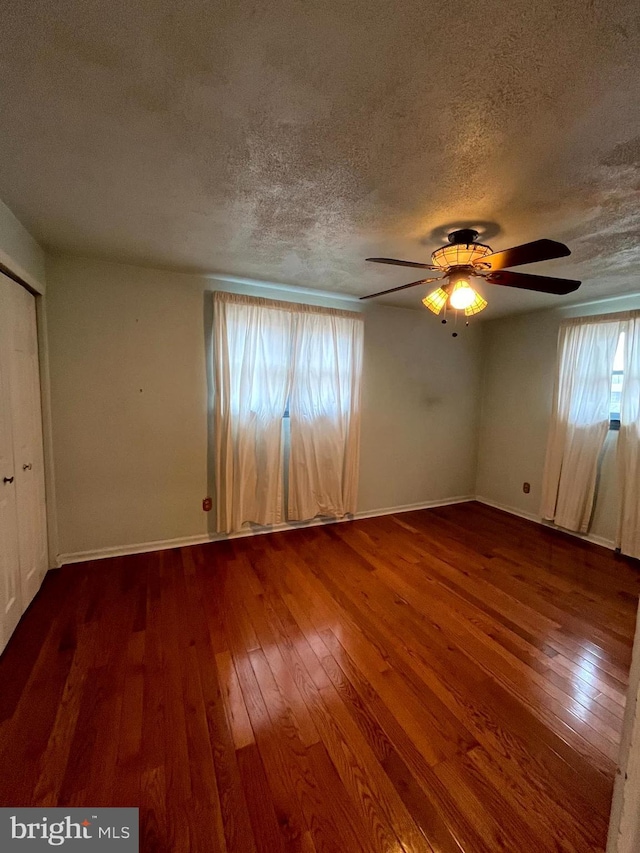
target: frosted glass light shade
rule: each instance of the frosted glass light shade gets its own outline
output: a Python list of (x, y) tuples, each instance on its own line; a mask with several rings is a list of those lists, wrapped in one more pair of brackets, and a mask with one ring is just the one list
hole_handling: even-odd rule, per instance
[(433, 264), (443, 269), (458, 265), (473, 265), (492, 252), (491, 248), (487, 245), (476, 243), (470, 243), (468, 244), (451, 244), (440, 248), (433, 252), (431, 259)]
[(443, 288), (438, 288), (426, 296), (422, 301), (425, 306), (435, 314), (438, 315), (447, 302), (448, 294)]

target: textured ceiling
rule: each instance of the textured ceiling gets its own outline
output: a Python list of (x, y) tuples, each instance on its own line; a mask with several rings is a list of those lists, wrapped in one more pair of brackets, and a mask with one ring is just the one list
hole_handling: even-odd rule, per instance
[[(640, 291), (640, 129), (639, 16), (637, 2), (601, 0), (520, 0), (452, 3), (404, 0), (293, 0), (204, 2), (165, 0), (1, 0), (3, 45), (0, 55), (0, 195), (46, 247), (149, 265), (212, 272), (361, 295), (419, 278), (419, 272), (363, 263), (372, 253), (426, 261), (453, 224), (479, 224), (488, 242), (496, 249), (543, 237), (566, 241), (574, 252), (570, 259), (538, 265), (535, 271), (584, 278), (583, 288), (565, 302)], [(558, 298), (491, 287), (489, 316), (553, 304)], [(420, 287), (388, 303), (419, 306)]]

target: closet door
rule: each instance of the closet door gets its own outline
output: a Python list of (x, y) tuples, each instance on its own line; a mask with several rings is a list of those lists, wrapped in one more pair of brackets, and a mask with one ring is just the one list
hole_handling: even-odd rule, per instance
[(6, 279), (0, 275), (0, 652), (5, 647), (23, 611), (20, 575), (20, 566), (18, 545), (17, 488), (13, 448), (13, 431), (11, 415), (11, 395), (10, 384), (11, 362), (11, 343), (13, 308), (10, 291), (5, 285)]
[(35, 297), (19, 285), (5, 278), (3, 284), (11, 294), (13, 320), (10, 347), (11, 372), (10, 376), (13, 446), (18, 526), (18, 544), (23, 612), (29, 604), (39, 588), (47, 568), (46, 511), (45, 505), (43, 449)]

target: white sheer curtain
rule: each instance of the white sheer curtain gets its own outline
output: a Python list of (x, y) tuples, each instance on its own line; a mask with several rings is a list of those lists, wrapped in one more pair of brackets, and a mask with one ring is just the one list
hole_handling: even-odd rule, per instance
[(237, 531), (247, 522), (266, 526), (284, 521), (284, 458), (283, 419), (288, 403), (290, 416), (289, 503), (288, 518), (294, 520), (310, 519), (318, 515), (341, 516), (356, 510), (358, 472), (363, 320), (358, 314), (342, 311), (218, 292), (214, 294), (214, 429), (217, 529), (221, 532)]
[(620, 491), (620, 509), (618, 533), (618, 545), (623, 553), (640, 559), (640, 312), (631, 312), (625, 327), (625, 355), (617, 455), (619, 487)]
[(597, 317), (565, 321), (559, 330), (558, 356), (554, 403), (548, 441), (543, 481), (541, 513), (543, 518), (554, 521), (557, 525), (573, 531), (587, 532), (592, 512), (599, 457), (609, 425), (612, 367), (618, 339), (625, 323), (620, 318), (612, 319)]
[(291, 520), (309, 519), (318, 515), (340, 517), (356, 511), (359, 450), (360, 413), (360, 385), (363, 339), (363, 323), (360, 316), (343, 312), (308, 309), (295, 315), (292, 355), (292, 384), (290, 402), (291, 447), (289, 471), (289, 490), (288, 513)]
[(216, 510), (217, 529), (221, 532), (238, 531), (246, 521), (264, 525), (280, 523), (283, 519), (283, 449), (282, 420), (289, 394), (291, 377), (290, 358), (292, 327), (292, 315), (266, 300), (216, 292), (214, 296), (214, 407)]

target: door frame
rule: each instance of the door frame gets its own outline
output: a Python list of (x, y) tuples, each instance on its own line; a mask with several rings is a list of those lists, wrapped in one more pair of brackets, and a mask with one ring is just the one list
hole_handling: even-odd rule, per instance
[(607, 853), (636, 853), (640, 848), (640, 603), (639, 605), (635, 633), (622, 733), (612, 804), (607, 845)]
[(58, 538), (57, 511), (53, 449), (51, 402), (49, 348), (48, 341), (46, 315), (46, 294), (31, 291), (36, 298), (36, 316), (39, 366), (40, 370), (40, 388), (44, 461), (46, 515), (48, 546), (48, 569), (60, 568)]
[(52, 429), (49, 348), (47, 330), (46, 295), (44, 286), (32, 277), (28, 280), (3, 262), (8, 259), (0, 251), (0, 273), (24, 288), (35, 297), (36, 319), (42, 419), (47, 534), (48, 554), (48, 569), (60, 568), (59, 558), (57, 515)]

